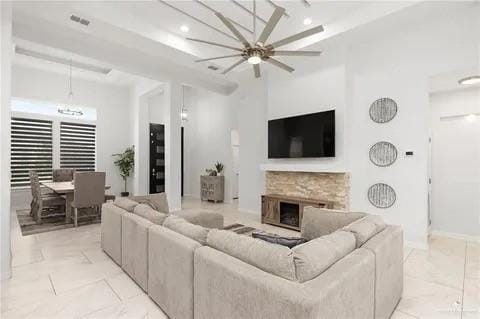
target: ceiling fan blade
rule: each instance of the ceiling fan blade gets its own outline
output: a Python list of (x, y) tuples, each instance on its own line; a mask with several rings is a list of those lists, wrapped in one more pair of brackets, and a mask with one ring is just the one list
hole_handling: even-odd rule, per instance
[(188, 40), (203, 43), (216, 46), (222, 47), (242, 52), (244, 50), (239, 48), (238, 48), (227, 45), (217, 43), (204, 40), (197, 39), (191, 38), (185, 38)]
[(214, 13), (236, 37), (245, 47), (250, 47), (250, 43), (247, 40), (234, 26), (229, 20), (220, 13), (218, 12)]
[(271, 51), (267, 52), (267, 56), (318, 56), (323, 52), (321, 51), (280, 51), (274, 50), (276, 51)]
[(234, 54), (234, 55), (218, 56), (220, 57), (207, 58), (203, 59), (195, 60), (195, 62), (201, 62), (213, 60), (228, 58), (233, 57), (239, 57), (243, 55), (241, 54)]
[(267, 25), (264, 28), (262, 32), (257, 41), (257, 42), (261, 42), (262, 44), (266, 44), (265, 43), (272, 32), (285, 12), (285, 9), (277, 6), (275, 10), (272, 15), (268, 21)]
[(223, 71), (222, 74), (226, 74), (227, 73), (239, 65), (245, 62), (246, 60), (247, 59), (243, 58), (242, 59), (238, 61)]
[(254, 64), (256, 65), (253, 65), (254, 70), (255, 78), (259, 78), (261, 75), (260, 69), (260, 65), (258, 64)]
[(277, 60), (270, 57), (267, 57), (262, 60), (266, 62), (267, 62), (273, 65), (281, 68), (286, 71), (291, 72), (295, 71), (293, 70), (295, 69)]
[(299, 40), (317, 33), (324, 31), (324, 29), (322, 25), (315, 27), (283, 39), (275, 42), (265, 47), (268, 49), (278, 48), (279, 47)]

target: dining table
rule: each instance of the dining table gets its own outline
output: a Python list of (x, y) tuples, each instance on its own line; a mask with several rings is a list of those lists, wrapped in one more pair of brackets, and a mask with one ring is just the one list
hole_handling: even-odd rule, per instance
[[(68, 223), (71, 221), (72, 204), (74, 197), (74, 193), (75, 187), (73, 181), (65, 181), (61, 182), (42, 182), (41, 184), (47, 188), (51, 190), (56, 194), (65, 196), (65, 211), (66, 215), (65, 218), (65, 222)], [(105, 185), (105, 190), (110, 189), (110, 185)]]

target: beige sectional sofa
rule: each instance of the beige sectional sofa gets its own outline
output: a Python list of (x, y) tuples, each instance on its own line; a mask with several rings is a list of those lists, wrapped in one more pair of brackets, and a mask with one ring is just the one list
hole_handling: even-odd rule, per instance
[(102, 248), (134, 279), (171, 319), (270, 318), (373, 318), (378, 319), (389, 318), (401, 297), (403, 286), (403, 234), (400, 227), (387, 225), (377, 216), (360, 213), (350, 213), (312, 208), (305, 208), (301, 234), (309, 242), (290, 248), (270, 243), (221, 229), (218, 216), (205, 213), (184, 213), (184, 218), (148, 209), (138, 204), (123, 201), (105, 204), (102, 210)]

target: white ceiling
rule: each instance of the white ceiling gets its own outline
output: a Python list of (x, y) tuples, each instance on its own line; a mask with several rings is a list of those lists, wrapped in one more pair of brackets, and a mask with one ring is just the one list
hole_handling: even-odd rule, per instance
[[(211, 11), (195, 0), (183, 1), (170, 1), (166, 4), (158, 0), (146, 1), (19, 1), (14, 3), (14, 35), (17, 25), (23, 26), (21, 34), (16, 36), (23, 38), (27, 32), (30, 42), (49, 42), (47, 46), (38, 47), (42, 50), (49, 51), (48, 47), (62, 42), (61, 50), (54, 53), (69, 58), (73, 52), (83, 52), (77, 57), (88, 56), (92, 64), (114, 68), (110, 75), (103, 77), (115, 80), (116, 65), (108, 65), (105, 60), (90, 59), (95, 56), (106, 56), (96, 52), (99, 48), (94, 46), (75, 50), (69, 47), (64, 34), (50, 41), (56, 31), (66, 34), (72, 33), (72, 38), (81, 39), (87, 44), (93, 42), (93, 38), (106, 46), (111, 42), (121, 43), (125, 47), (140, 51), (150, 58), (157, 57), (158, 65), (168, 65), (170, 73), (173, 66), (186, 67), (184, 74), (197, 70), (199, 79), (206, 78), (216, 83), (229, 80), (220, 74), (221, 69), (215, 72), (206, 68), (213, 63), (194, 63), (195, 59), (232, 54), (230, 50), (187, 41), (186, 36), (240, 47), (240, 43), (228, 36), (230, 32)], [(278, 40), (320, 24), (324, 25), (325, 31), (287, 46), (281, 49), (298, 49), (308, 46), (321, 50), (321, 41), (351, 30), (416, 4), (419, 1), (309, 1), (310, 7), (305, 6), (301, 0), (283, 1), (272, 0), (275, 4), (284, 7), (289, 17), (283, 17), (271, 36), (270, 41)], [(253, 16), (230, 0), (202, 2), (247, 28), (253, 30)], [(257, 4), (257, 14), (266, 21), (275, 9), (267, 0), (259, 0)], [(86, 27), (70, 20), (72, 13), (92, 22)], [(216, 62), (221, 68), (227, 67), (235, 61), (230, 58)], [(25, 58), (18, 57), (16, 63), (28, 63), (35, 65), (40, 62)], [(257, 35), (261, 32), (265, 24), (257, 19)], [(252, 9), (252, 2), (237, 0), (244, 7)], [(181, 25), (188, 25), (190, 30), (187, 34), (179, 30)], [(311, 26), (305, 26), (302, 21), (307, 17), (313, 20)], [(200, 20), (200, 22), (170, 7), (175, 7)], [(243, 29), (239, 28), (248, 39), (254, 36)], [(219, 30), (215, 30), (202, 23), (206, 23)], [(132, 80), (127, 78), (118, 80), (128, 82)], [(48, 62), (44, 67), (51, 67), (52, 62)], [(61, 65), (58, 69), (65, 70), (65, 66)], [(50, 33), (39, 36), (42, 31)], [(306, 57), (311, 60), (320, 57)], [(288, 63), (289, 57), (282, 60)], [(77, 40), (76, 45), (80, 46)]]

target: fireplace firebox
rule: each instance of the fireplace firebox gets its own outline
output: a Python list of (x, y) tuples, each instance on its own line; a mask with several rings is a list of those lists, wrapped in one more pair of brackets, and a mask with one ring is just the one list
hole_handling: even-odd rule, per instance
[(333, 202), (325, 200), (294, 197), (273, 194), (271, 195), (262, 195), (262, 223), (265, 223), (283, 227), (296, 230), (300, 230), (304, 207), (309, 206), (327, 208), (333, 208)]

